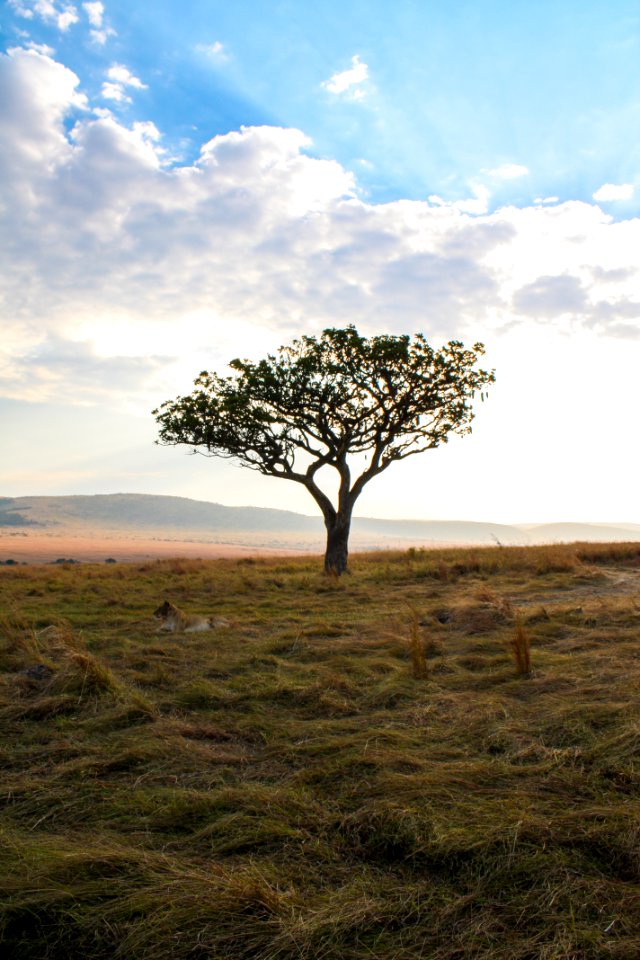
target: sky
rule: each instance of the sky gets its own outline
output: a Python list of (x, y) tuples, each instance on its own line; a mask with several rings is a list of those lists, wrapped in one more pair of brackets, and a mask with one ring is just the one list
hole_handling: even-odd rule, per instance
[(636, 0), (538, 2), (379, 0), (272, 0), (158, 0), (152, 5), (133, 0), (4, 0), (0, 19), (0, 496), (139, 492), (316, 512), (306, 490), (221, 461), (154, 444), (158, 431), (150, 410), (189, 390), (203, 368), (224, 374), (234, 356), (256, 360), (296, 337), (351, 323), (364, 335), (422, 333), (436, 346), (450, 339), (486, 344), (485, 364), (497, 374), (486, 402), (477, 404), (472, 434), (393, 467), (366, 487), (356, 511), (363, 516), (515, 522), (640, 522), (637, 449), (640, 406), (640, 9)]

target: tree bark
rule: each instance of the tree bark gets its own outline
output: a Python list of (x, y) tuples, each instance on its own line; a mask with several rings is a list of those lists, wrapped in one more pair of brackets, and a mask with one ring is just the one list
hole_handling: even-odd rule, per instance
[(327, 531), (327, 543), (324, 562), (325, 573), (331, 573), (339, 576), (347, 571), (348, 561), (348, 543), (351, 519), (351, 511), (346, 515), (339, 512), (333, 519), (325, 518), (325, 524)]

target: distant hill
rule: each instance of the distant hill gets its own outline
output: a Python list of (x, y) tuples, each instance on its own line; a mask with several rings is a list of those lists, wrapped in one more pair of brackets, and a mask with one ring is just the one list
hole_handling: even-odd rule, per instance
[(535, 525), (533, 526), (525, 525), (520, 528), (530, 535), (531, 543), (544, 543), (586, 541), (617, 542), (640, 540), (640, 525), (634, 524), (589, 524), (565, 522)]
[(0, 498), (0, 528), (5, 527), (14, 527), (35, 526), (36, 522), (19, 512), (18, 501), (11, 498)]
[(84, 528), (89, 525), (100, 529), (142, 531), (169, 529), (173, 530), (214, 532), (235, 531), (315, 531), (318, 526), (316, 519), (287, 511), (248, 507), (229, 507), (218, 504), (179, 497), (136, 494), (108, 494), (104, 495), (6, 498), (0, 502), (0, 508), (4, 508), (5, 523), (13, 516), (23, 523), (32, 523), (42, 527)]
[[(53, 533), (58, 529), (86, 535), (117, 531), (131, 536), (155, 533), (177, 538), (188, 534), (201, 540), (249, 542), (265, 546), (284, 541), (291, 545), (321, 543), (323, 536), (322, 517), (304, 515), (289, 511), (252, 507), (232, 507), (180, 497), (137, 494), (106, 494), (102, 495), (78, 496), (0, 498), (0, 528), (31, 528)], [(352, 544), (361, 549), (427, 543), (503, 545), (583, 541), (617, 541), (640, 540), (640, 525), (558, 523), (538, 525), (513, 525), (458, 521), (391, 520), (369, 518), (356, 518), (353, 523)]]

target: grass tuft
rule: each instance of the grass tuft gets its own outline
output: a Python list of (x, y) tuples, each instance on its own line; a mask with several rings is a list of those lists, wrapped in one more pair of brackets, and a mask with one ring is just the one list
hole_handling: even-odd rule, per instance
[(409, 647), (412, 665), (413, 675), (416, 679), (428, 679), (429, 672), (426, 654), (426, 646), (424, 638), (421, 631), (419, 614), (414, 610), (412, 613), (409, 636)]
[(511, 647), (516, 669), (517, 676), (529, 676), (531, 672), (531, 658), (530, 653), (531, 639), (529, 633), (526, 631), (520, 618), (516, 618), (515, 629), (511, 639)]

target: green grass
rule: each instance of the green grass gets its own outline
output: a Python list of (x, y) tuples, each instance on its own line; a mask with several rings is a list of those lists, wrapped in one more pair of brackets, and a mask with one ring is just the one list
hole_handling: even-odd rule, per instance
[[(357, 960), (461, 960), (636, 960), (640, 952), (640, 548), (638, 544), (393, 553), (354, 557), (351, 577), (325, 578), (316, 560), (161, 561), (139, 565), (8, 567), (0, 572), (0, 767), (0, 940), (6, 956), (29, 960)], [(231, 628), (200, 634), (157, 633), (151, 613), (166, 596), (188, 612), (225, 616)]]

